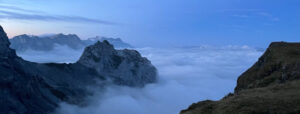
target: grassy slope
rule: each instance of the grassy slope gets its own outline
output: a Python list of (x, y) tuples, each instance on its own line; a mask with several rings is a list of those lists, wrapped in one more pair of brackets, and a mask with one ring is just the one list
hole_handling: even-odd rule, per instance
[(245, 114), (254, 114), (261, 113), (265, 114), (290, 113), (300, 113), (300, 48), (300, 43), (290, 43), (278, 42), (276, 43), (272, 43), (262, 57), (249, 69), (238, 78), (237, 85), (235, 89), (235, 93), (229, 95), (225, 97), (219, 101), (204, 101), (191, 105), (187, 110), (183, 110), (180, 114), (230, 114), (234, 113)]

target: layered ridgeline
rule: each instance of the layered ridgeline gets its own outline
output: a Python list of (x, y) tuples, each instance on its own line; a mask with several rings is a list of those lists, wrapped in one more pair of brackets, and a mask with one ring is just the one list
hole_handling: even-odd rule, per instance
[(82, 40), (86, 45), (90, 45), (95, 43), (95, 42), (99, 41), (103, 42), (105, 40), (107, 41), (115, 47), (118, 48), (132, 48), (134, 47), (129, 44), (123, 41), (121, 40), (123, 39), (117, 38), (102, 37), (96, 36), (96, 37), (90, 38), (89, 38), (86, 40)]
[(101, 88), (105, 87), (107, 82), (120, 85), (135, 87), (142, 87), (146, 84), (155, 82), (157, 78), (156, 73), (156, 68), (146, 58), (142, 57), (137, 51), (131, 50), (115, 50), (113, 46), (108, 41), (98, 42), (91, 46), (87, 47), (78, 62), (70, 64), (57, 64), (53, 63), (41, 64), (26, 61), (16, 55), (16, 51), (9, 47), (10, 43), (6, 34), (0, 25), (0, 106), (0, 112), (4, 114), (42, 114), (54, 111), (58, 106), (60, 102), (66, 102), (71, 104), (80, 105), (85, 104), (86, 106), (85, 99), (86, 97), (93, 94), (87, 87), (94, 86)]
[(294, 43), (276, 42), (271, 44), (264, 54), (259, 59), (254, 65), (240, 76), (237, 81), (237, 85), (234, 93), (229, 94), (219, 101), (212, 101), (208, 100), (193, 104), (187, 109), (182, 111), (181, 114), (230, 114), (234, 113), (243, 114), (273, 114), (277, 113), (284, 114), (290, 113), (292, 114), (296, 114), (300, 113), (300, 43)]
[(16, 36), (11, 39), (10, 40), (11, 44), (11, 48), (15, 49), (18, 52), (22, 52), (27, 50), (44, 51), (50, 51), (54, 49), (56, 45), (65, 46), (75, 50), (82, 49), (99, 41), (103, 42), (102, 41), (106, 40), (116, 47), (117, 48), (131, 48), (132, 46), (124, 42), (119, 38), (112, 38), (100, 37), (90, 38), (86, 40), (81, 40), (77, 35), (73, 34), (66, 35), (62, 34), (57, 34), (51, 35), (41, 36), (27, 35), (26, 34), (22, 35)]

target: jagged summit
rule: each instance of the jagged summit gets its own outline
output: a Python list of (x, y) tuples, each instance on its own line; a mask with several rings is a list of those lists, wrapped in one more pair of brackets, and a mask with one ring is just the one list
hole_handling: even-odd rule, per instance
[[(104, 40), (103, 43), (104, 43), (108, 45), (112, 45), (106, 40)], [(100, 43), (100, 41), (97, 41), (97, 43)]]
[(57, 34), (51, 36), (47, 36), (43, 38), (47, 38), (47, 37), (51, 39), (57, 39), (55, 38), (60, 39), (65, 38), (69, 39), (80, 40), (80, 38), (75, 34), (66, 34), (61, 33)]
[(120, 48), (130, 48), (134, 47), (129, 44), (122, 41), (122, 39), (118, 38), (113, 38), (103, 37), (96, 36), (96, 37), (86, 39), (88, 40), (83, 40), (86, 44), (91, 45), (98, 41), (101, 41), (102, 42), (106, 40), (106, 41), (111, 42), (109, 43), (115, 46), (113, 47)]
[(0, 44), (1, 48), (8, 48), (10, 44), (9, 40), (8, 39), (7, 35), (3, 29), (1, 25), (0, 27)]
[(92, 62), (98, 62), (100, 58), (104, 59), (102, 58), (112, 55), (114, 53), (116, 53), (116, 49), (115, 51), (114, 48), (111, 44), (106, 41), (103, 42), (97, 41), (95, 44), (90, 46), (86, 47), (83, 53), (78, 62), (82, 64), (88, 64)]
[(56, 38), (60, 39), (58, 38), (63, 38), (76, 39), (80, 40), (80, 38), (75, 34), (67, 34), (60, 33), (56, 34), (51, 34), (39, 35), (41, 36), (36, 35), (22, 34), (14, 37), (11, 39), (18, 38), (42, 38), (40, 39), (45, 38), (56, 39)]
[(99, 74), (107, 76), (111, 78), (115, 83), (123, 85), (136, 86), (142, 86), (146, 84), (147, 83), (152, 83), (156, 81), (156, 77), (157, 73), (156, 69), (151, 63), (149, 60), (141, 56), (137, 51), (133, 50), (123, 49), (125, 50), (115, 50), (113, 46), (107, 41), (105, 40), (102, 42), (99, 41), (93, 45), (86, 47), (82, 55), (77, 63), (78, 63), (90, 68), (95, 68)]
[(40, 37), (33, 35), (23, 34), (15, 37), (18, 38), (23, 37), (28, 38), (38, 38)]
[(0, 57), (3, 58), (12, 57), (16, 56), (15, 51), (9, 48), (10, 44), (9, 40), (8, 39), (7, 35), (3, 29), (1, 25), (0, 28)]

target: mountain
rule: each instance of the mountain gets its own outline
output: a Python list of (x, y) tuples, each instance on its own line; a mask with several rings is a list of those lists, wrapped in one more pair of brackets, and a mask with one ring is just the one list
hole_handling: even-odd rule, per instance
[(192, 104), (188, 109), (182, 111), (181, 114), (202, 114), (200, 113), (209, 114), (228, 114), (232, 113), (245, 114), (295, 114), (300, 113), (300, 47), (300, 43), (275, 42), (270, 44), (269, 48), (265, 52), (254, 65), (240, 76), (237, 81), (237, 85), (234, 92), (229, 94), (222, 99), (218, 101), (214, 101), (208, 100)]
[(95, 43), (95, 42), (99, 41), (103, 42), (102, 41), (106, 40), (110, 43), (114, 45), (115, 47), (120, 48), (132, 48), (134, 47), (129, 44), (124, 42), (119, 38), (113, 38), (101, 37), (97, 36), (93, 38), (88, 38), (87, 40), (83, 40), (84, 43), (85, 41), (86, 45), (90, 45)]
[(156, 75), (156, 70), (152, 70), (155, 69), (151, 64), (150, 61), (143, 57), (141, 57), (140, 53), (134, 50), (130, 50), (126, 49), (122, 50), (115, 50), (113, 46), (108, 41), (104, 40), (103, 42), (97, 41), (97, 43), (86, 48), (85, 49), (82, 56), (80, 58), (78, 62), (79, 63), (89, 68), (95, 68), (97, 72), (101, 75), (106, 76), (110, 76), (113, 80), (115, 83), (123, 85), (136, 86), (142, 86), (149, 82), (153, 82), (157, 79), (156, 78), (152, 76)]
[(115, 50), (113, 46), (108, 41), (100, 42), (86, 48), (81, 58), (78, 62), (70, 64), (65, 64), (47, 63), (43, 64), (39, 63), (28, 62), (17, 56), (15, 51), (9, 47), (10, 43), (6, 34), (0, 25), (0, 89), (1, 87), (0, 96), (0, 112), (4, 114), (41, 114), (50, 113), (56, 109), (59, 103), (64, 102), (81, 106), (88, 105), (85, 101), (86, 97), (94, 93), (86, 87), (96, 87), (101, 88), (105, 87), (110, 80), (115, 84), (134, 87), (142, 87), (146, 84), (153, 83), (157, 80), (156, 68), (152, 65), (150, 61), (143, 57), (135, 50)]
[(11, 38), (13, 39), (10, 39), (11, 44), (11, 48), (15, 49), (18, 51), (23, 51), (31, 49), (31, 50), (44, 51), (49, 51), (54, 49), (55, 45), (64, 45), (69, 47), (73, 49), (77, 49), (84, 48), (85, 46), (85, 45), (80, 39), (77, 35), (72, 34), (66, 35), (62, 34), (52, 35), (54, 36), (44, 37), (42, 38), (38, 36), (32, 36), (24, 34), (25, 35), (21, 35)]
[(37, 36), (31, 35), (27, 35), (26, 34), (22, 35), (16, 36), (11, 39), (10, 40), (11, 44), (11, 48), (15, 49), (18, 52), (22, 52), (27, 50), (44, 51), (49, 51), (54, 49), (57, 45), (66, 46), (72, 49), (76, 50), (80, 49), (84, 49), (84, 47), (91, 45), (97, 42), (98, 41), (102, 41), (106, 40), (108, 41), (116, 47), (119, 48), (131, 48), (132, 46), (128, 45), (130, 44), (125, 43), (119, 38), (115, 39), (113, 38), (109, 38), (99, 37), (93, 38), (86, 40), (81, 40), (77, 35), (73, 34), (66, 35), (62, 34), (56, 34)]

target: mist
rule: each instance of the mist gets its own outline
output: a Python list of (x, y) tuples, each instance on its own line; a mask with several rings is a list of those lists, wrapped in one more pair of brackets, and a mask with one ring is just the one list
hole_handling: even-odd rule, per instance
[[(147, 85), (143, 88), (134, 88), (123, 86), (112, 85), (100, 90), (95, 89), (95, 94), (87, 98), (89, 102), (88, 106), (81, 107), (65, 103), (61, 103), (59, 108), (55, 112), (55, 114), (175, 114), (188, 107), (192, 103), (198, 101), (209, 99), (216, 100), (220, 99), (225, 95), (233, 91), (236, 84), (237, 77), (253, 64), (263, 52), (247, 46), (227, 46), (223, 47), (205, 46), (201, 46), (199, 47), (177, 48), (140, 48), (136, 49), (145, 57), (147, 57), (158, 70), (159, 74), (159, 79), (157, 83)], [(79, 58), (83, 50), (74, 50), (66, 48), (67, 47), (58, 46), (55, 50), (47, 53), (43, 52), (28, 51), (20, 54), (17, 54), (27, 60), (37, 62), (76, 62)]]
[(44, 63), (73, 63), (77, 61), (80, 57), (83, 52), (83, 49), (76, 50), (64, 45), (55, 45), (54, 49), (50, 51), (41, 51), (31, 50), (27, 50), (23, 52), (18, 52), (17, 50), (17, 55), (21, 57), (26, 60), (33, 62)]

